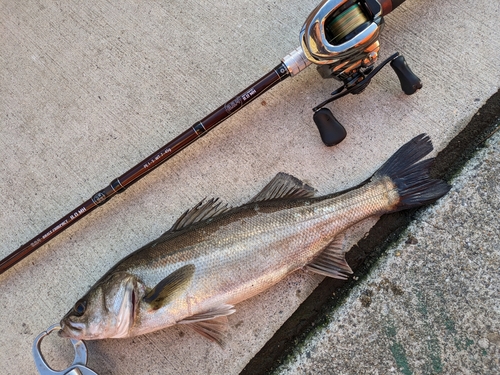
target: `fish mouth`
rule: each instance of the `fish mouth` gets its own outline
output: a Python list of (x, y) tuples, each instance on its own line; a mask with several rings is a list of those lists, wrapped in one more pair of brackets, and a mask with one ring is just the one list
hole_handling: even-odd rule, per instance
[(78, 338), (81, 334), (83, 330), (84, 326), (82, 323), (78, 323), (69, 321), (61, 321), (60, 324), (61, 329), (58, 332), (59, 337), (66, 338)]

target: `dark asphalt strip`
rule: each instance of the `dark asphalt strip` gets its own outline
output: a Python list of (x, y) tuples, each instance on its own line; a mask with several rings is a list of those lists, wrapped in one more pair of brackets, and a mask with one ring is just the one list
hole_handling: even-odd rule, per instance
[[(295, 347), (304, 341), (317, 327), (327, 324), (326, 314), (342, 304), (355, 284), (362, 280), (379, 258), (392, 243), (399, 241), (402, 234), (415, 216), (418, 210), (414, 209), (383, 216), (364, 238), (347, 253), (347, 260), (354, 272), (355, 280), (351, 279), (344, 281), (326, 278), (299, 307), (266, 344), (244, 368), (240, 375), (251, 375), (268, 374), (272, 372), (293, 352)], [(480, 109), (473, 117), (466, 127), (438, 154), (431, 173), (433, 177), (449, 181), (460, 172), (464, 165), (479, 149), (483, 147), (486, 140), (495, 132), (499, 130), (500, 124), (500, 91), (497, 91)], [(411, 242), (412, 237), (403, 240)]]

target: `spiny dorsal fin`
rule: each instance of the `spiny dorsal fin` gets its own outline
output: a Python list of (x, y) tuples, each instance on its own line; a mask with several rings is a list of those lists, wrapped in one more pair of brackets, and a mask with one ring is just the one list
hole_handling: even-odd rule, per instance
[(197, 205), (183, 213), (174, 224), (168, 233), (172, 231), (180, 230), (189, 226), (196, 223), (213, 218), (231, 209), (229, 205), (223, 203), (217, 198), (213, 198), (207, 201), (201, 200)]
[(286, 173), (280, 172), (253, 198), (251, 199), (249, 203), (265, 201), (282, 198), (309, 198), (314, 196), (316, 190), (295, 177)]
[(347, 274), (352, 274), (352, 271), (345, 259), (345, 253), (343, 250), (344, 237), (342, 236), (334, 239), (321, 253), (321, 254), (305, 267), (306, 270), (329, 277), (340, 279), (348, 279)]
[(170, 274), (162, 280), (151, 290), (147, 294), (143, 299), (145, 302), (150, 304), (152, 309), (156, 310), (172, 301), (175, 297), (184, 292), (192, 280), (195, 271), (195, 267), (193, 264), (189, 264), (182, 267)]

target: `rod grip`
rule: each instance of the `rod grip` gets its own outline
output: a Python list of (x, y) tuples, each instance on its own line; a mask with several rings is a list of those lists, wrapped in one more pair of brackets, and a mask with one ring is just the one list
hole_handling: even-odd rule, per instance
[(404, 2), (406, 0), (378, 0), (380, 4), (382, 7), (382, 12), (383, 16), (386, 16)]
[(392, 10), (396, 9), (397, 7), (403, 3), (404, 3), (405, 0), (394, 0), (390, 1), (392, 2)]

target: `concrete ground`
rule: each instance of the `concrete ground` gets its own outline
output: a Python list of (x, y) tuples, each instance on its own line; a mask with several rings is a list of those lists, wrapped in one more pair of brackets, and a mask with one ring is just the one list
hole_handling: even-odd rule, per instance
[[(0, 41), (0, 194), (3, 204), (0, 214), (0, 258), (7, 255), (113, 180), (274, 67), (280, 59), (297, 46), (300, 27), (318, 1), (256, 2), (241, 0), (214, 2), (185, 0), (146, 2), (127, 0), (115, 4), (98, 0), (64, 2), (3, 0), (0, 5), (1, 34)], [(414, 96), (404, 96), (390, 67), (383, 70), (362, 95), (346, 97), (330, 106), (349, 134), (336, 148), (323, 147), (313, 123), (311, 108), (323, 101), (338, 84), (320, 78), (312, 67), (292, 79), (288, 79), (100, 209), (95, 211), (0, 277), (0, 366), (5, 374), (36, 373), (30, 350), (35, 336), (58, 320), (114, 262), (166, 231), (181, 213), (206, 197), (218, 196), (233, 205), (242, 204), (258, 192), (279, 170), (306, 180), (323, 194), (353, 186), (365, 179), (404, 142), (424, 131), (432, 137), (437, 152), (444, 148), (500, 86), (500, 40), (497, 29), (500, 10), (499, 2), (409, 0), (387, 17), (381, 40), (383, 57), (401, 51), (425, 87)], [(483, 216), (498, 189), (498, 176), (463, 199), (455, 189), (431, 211), (424, 213), (410, 230), (418, 243), (392, 249), (363, 283), (352, 292), (351, 303), (332, 313), (330, 332), (352, 332), (353, 338), (338, 347), (338, 358), (355, 358), (362, 363), (357, 368), (325, 367), (332, 361), (311, 341), (297, 348), (297, 353), (279, 372), (300, 373), (307, 365), (310, 372), (377, 373), (488, 373), (498, 365), (498, 236), (498, 217), (493, 209)], [(224, 350), (182, 326), (135, 338), (89, 342), (89, 364), (98, 374), (238, 374), (322, 280), (299, 272), (268, 291), (237, 306), (237, 312), (231, 316), (228, 344)], [(487, 173), (480, 166), (497, 170), (498, 136), (460, 181), (464, 186)], [(50, 336), (42, 346), (53, 367), (65, 367), (73, 357), (66, 341)], [(365, 349), (364, 337), (386, 351), (373, 359)], [(466, 234), (467, 222), (492, 235)], [(434, 277), (410, 281), (417, 268)], [(446, 367), (446, 358), (458, 358), (464, 368)], [(449, 241), (426, 236), (432, 227)], [(379, 330), (370, 332), (361, 327), (359, 320), (376, 326)], [(353, 234), (353, 242), (369, 228), (370, 222)], [(417, 258), (425, 250), (430, 257)]]

